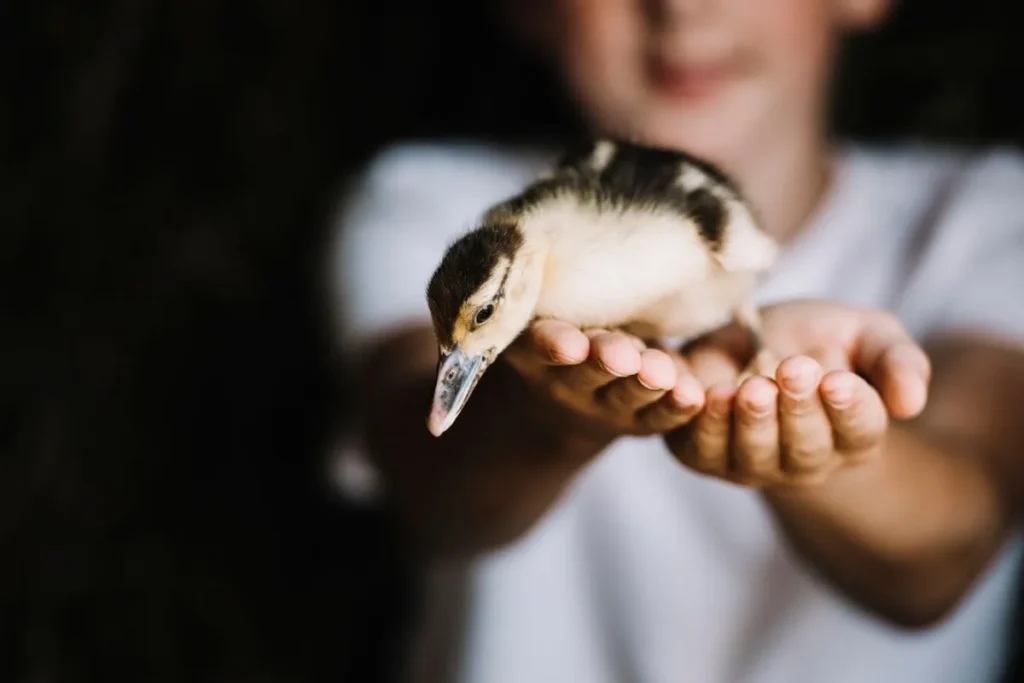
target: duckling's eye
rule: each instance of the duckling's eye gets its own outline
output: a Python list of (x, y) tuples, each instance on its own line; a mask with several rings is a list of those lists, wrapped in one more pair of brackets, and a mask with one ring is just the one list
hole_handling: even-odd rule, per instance
[(474, 321), (475, 325), (479, 326), (487, 322), (492, 317), (494, 310), (493, 304), (487, 304), (479, 309), (476, 314)]

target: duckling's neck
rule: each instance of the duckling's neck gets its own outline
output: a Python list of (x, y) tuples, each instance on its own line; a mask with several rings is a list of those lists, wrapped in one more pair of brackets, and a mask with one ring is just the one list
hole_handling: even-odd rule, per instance
[(546, 272), (551, 251), (551, 244), (545, 232), (536, 229), (537, 225), (522, 222), (514, 227), (508, 228), (518, 231), (521, 241), (512, 262), (509, 284), (512, 289), (511, 294), (524, 305), (534, 308), (540, 296), (546, 277)]

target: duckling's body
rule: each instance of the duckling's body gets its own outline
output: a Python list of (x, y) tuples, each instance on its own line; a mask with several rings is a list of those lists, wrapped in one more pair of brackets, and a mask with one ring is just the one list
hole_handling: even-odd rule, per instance
[[(649, 210), (626, 209), (620, 213), (593, 213), (580, 206), (572, 214), (542, 209), (523, 223), (525, 231), (542, 230), (548, 248), (543, 284), (535, 310), (536, 316), (558, 318), (582, 327), (622, 328), (642, 337), (689, 337), (721, 324), (748, 298), (756, 270), (730, 271), (723, 269), (689, 220)], [(589, 233), (579, 229), (562, 229), (572, 220), (587, 222)]]
[(463, 392), (462, 404), (488, 364), (536, 317), (552, 317), (586, 328), (622, 329), (642, 338), (692, 338), (736, 319), (754, 332), (759, 328), (751, 297), (758, 275), (775, 263), (777, 244), (760, 228), (754, 214), (734, 184), (716, 168), (687, 154), (610, 140), (598, 140), (569, 151), (552, 171), (516, 196), (496, 205), (485, 214), (480, 227), (464, 236), (449, 249), (428, 286), (428, 298), (442, 354), (442, 372), (447, 358), (479, 358), (468, 388), (439, 374), (437, 405), (446, 386), (450, 405)]

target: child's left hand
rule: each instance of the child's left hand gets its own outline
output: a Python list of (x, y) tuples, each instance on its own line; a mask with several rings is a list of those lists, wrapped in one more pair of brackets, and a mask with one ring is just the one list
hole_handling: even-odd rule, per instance
[(705, 409), (693, 424), (665, 435), (667, 444), (678, 459), (693, 470), (746, 486), (762, 488), (820, 484), (839, 468), (878, 459), (882, 454), (890, 415), (903, 420), (919, 415), (925, 404), (930, 373), (929, 359), (893, 316), (879, 311), (820, 301), (797, 301), (769, 307), (762, 312), (766, 345), (784, 359), (774, 378), (750, 377), (736, 389), (736, 380), (742, 369), (730, 349), (733, 330), (719, 331), (684, 352), (689, 368), (708, 388)]

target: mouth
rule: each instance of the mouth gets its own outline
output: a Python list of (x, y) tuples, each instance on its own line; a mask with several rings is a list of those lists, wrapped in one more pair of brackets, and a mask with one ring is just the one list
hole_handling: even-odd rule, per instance
[(653, 55), (648, 61), (648, 71), (651, 81), (658, 90), (672, 98), (691, 100), (703, 100), (715, 95), (737, 79), (740, 73), (737, 62), (727, 59), (697, 63), (678, 60), (671, 60), (660, 55)]
[(437, 438), (451, 427), (462, 411), (488, 365), (485, 355), (468, 355), (457, 345), (450, 353), (442, 356), (439, 362), (434, 394), (427, 422), (428, 430)]

